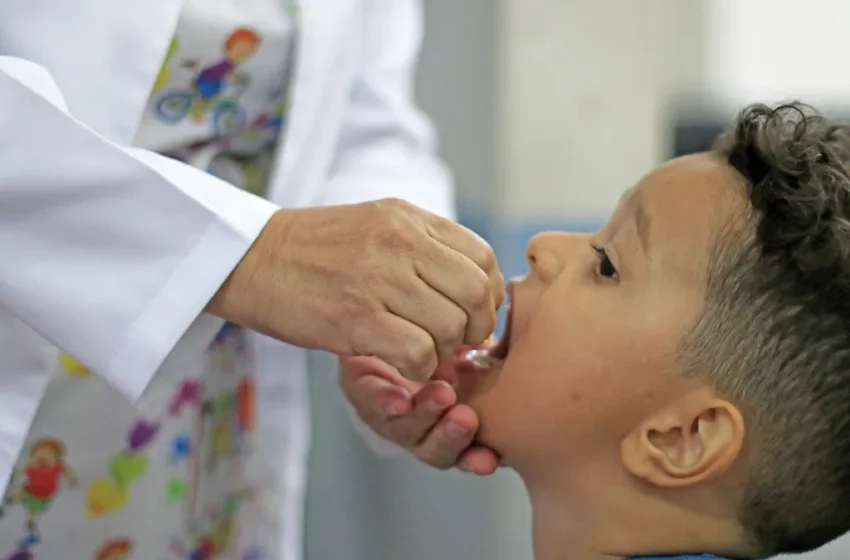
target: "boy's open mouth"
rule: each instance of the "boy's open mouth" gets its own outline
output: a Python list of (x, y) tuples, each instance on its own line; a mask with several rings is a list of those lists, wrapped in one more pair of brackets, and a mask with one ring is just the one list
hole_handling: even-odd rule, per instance
[(501, 367), (506, 359), (510, 350), (513, 319), (512, 304), (512, 291), (513, 287), (509, 283), (507, 291), (506, 323), (502, 338), (495, 342), (488, 341), (481, 347), (470, 350), (464, 354), (462, 359), (471, 363), (478, 369), (490, 369)]

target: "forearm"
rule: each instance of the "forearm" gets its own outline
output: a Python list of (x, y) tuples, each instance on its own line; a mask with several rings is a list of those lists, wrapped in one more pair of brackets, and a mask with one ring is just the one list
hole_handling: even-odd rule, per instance
[(27, 325), (107, 379), (132, 400), (139, 397), (156, 370), (250, 246), (276, 208), (195, 169), (152, 153), (114, 145), (70, 116), (58, 88), (46, 70), (28, 61), (0, 57), (0, 145), (0, 251), (5, 257), (0, 276), (0, 303)]

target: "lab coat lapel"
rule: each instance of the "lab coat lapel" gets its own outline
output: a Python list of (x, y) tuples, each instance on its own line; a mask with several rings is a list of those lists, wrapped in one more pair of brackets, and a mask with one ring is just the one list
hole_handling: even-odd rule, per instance
[(340, 30), (347, 18), (353, 17), (354, 0), (299, 0), (300, 21), (299, 40), (288, 115), (288, 123), (283, 132), (282, 145), (271, 184), (273, 190), (268, 194), (271, 200), (291, 206), (301, 206), (309, 204), (316, 186), (308, 181), (310, 158), (305, 156), (311, 147), (311, 142), (320, 132), (317, 128), (326, 101), (324, 93), (330, 90), (332, 81), (341, 77), (334, 73), (335, 58), (339, 48)]
[(165, 54), (171, 36), (184, 0), (14, 0), (10, 2), (0, 2), (0, 54), (32, 61), (46, 68), (56, 82), (71, 113), (74, 117), (110, 140), (128, 145), (132, 140), (156, 74)]
[(113, 109), (113, 129), (121, 140), (131, 143), (141, 118), (157, 74), (165, 58), (168, 46), (176, 29), (184, 0), (126, 0), (113, 4), (113, 14), (116, 19), (115, 42), (116, 55), (123, 63), (114, 67), (113, 100), (116, 105)]

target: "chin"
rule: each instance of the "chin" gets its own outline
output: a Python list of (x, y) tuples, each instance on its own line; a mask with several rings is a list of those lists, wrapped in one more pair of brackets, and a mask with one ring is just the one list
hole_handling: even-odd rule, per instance
[(493, 393), (478, 394), (467, 402), (473, 408), (478, 416), (480, 424), (474, 443), (488, 447), (497, 453), (501, 459), (505, 466), (511, 454), (512, 447), (511, 442), (510, 426), (515, 424), (505, 413), (504, 407), (499, 406), (499, 402), (493, 398)]
[(524, 431), (532, 427), (529, 424), (528, 408), (517, 403), (517, 395), (512, 394), (510, 384), (504, 385), (504, 374), (513, 370), (513, 365), (508, 361), (504, 363), (493, 364), (486, 370), (473, 375), (481, 376), (471, 386), (471, 390), (463, 394), (459, 394), (459, 401), (471, 407), (479, 418), (479, 429), (475, 439), (476, 443), (491, 448), (505, 461), (509, 460), (515, 447), (522, 444), (523, 440), (528, 440), (529, 434)]

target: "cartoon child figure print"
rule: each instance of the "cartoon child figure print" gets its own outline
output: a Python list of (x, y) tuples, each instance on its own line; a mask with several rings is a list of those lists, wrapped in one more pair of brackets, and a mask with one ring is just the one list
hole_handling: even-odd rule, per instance
[(133, 543), (128, 539), (121, 538), (108, 541), (101, 546), (95, 553), (94, 560), (130, 560), (133, 549)]
[[(195, 122), (201, 122), (209, 109), (216, 99), (223, 91), (228, 80), (239, 76), (236, 72), (239, 65), (252, 57), (259, 48), (261, 40), (258, 34), (252, 29), (245, 27), (240, 27), (232, 32), (225, 41), (224, 48), (224, 59), (214, 64), (205, 67), (198, 73), (193, 82), (193, 101), (191, 111), (191, 116)], [(197, 63), (190, 63), (189, 66), (197, 66)]]
[(16, 476), (22, 476), (23, 480), (18, 488), (12, 490), (6, 498), (3, 511), (12, 504), (19, 503), (27, 510), (26, 527), (31, 544), (39, 541), (37, 522), (49, 509), (53, 501), (59, 492), (61, 479), (65, 478), (72, 487), (77, 484), (76, 474), (65, 463), (66, 448), (63, 442), (53, 437), (42, 437), (31, 444), (27, 465), (15, 472)]

